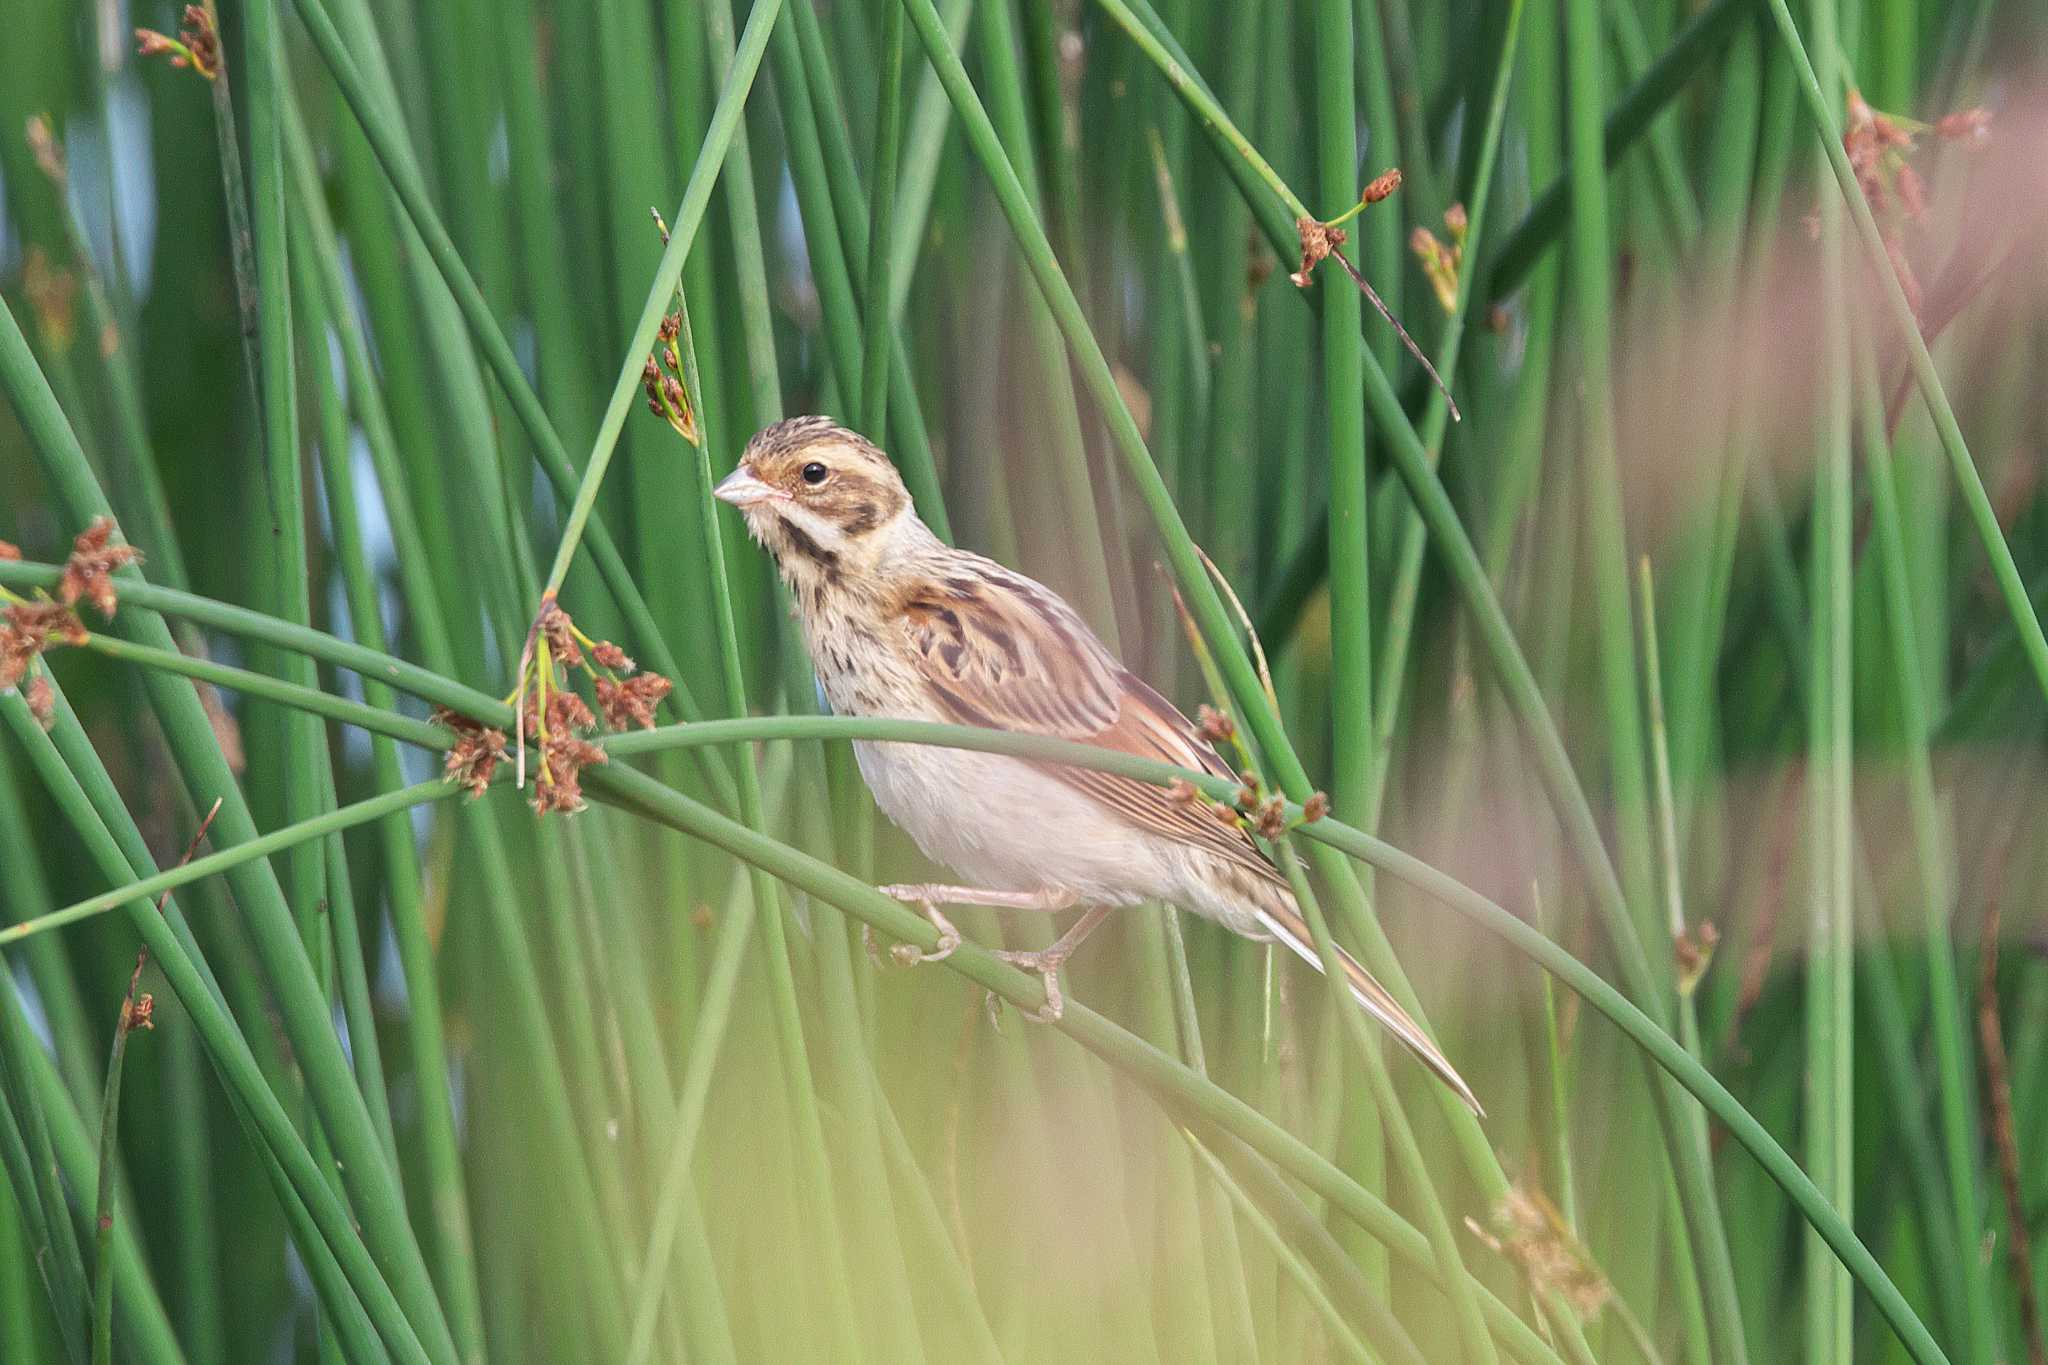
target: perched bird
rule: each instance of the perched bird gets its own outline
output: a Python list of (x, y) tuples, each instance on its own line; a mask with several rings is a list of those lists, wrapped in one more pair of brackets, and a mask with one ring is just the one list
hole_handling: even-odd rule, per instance
[[(818, 680), (834, 711), (847, 715), (945, 722), (1061, 737), (1236, 779), (1230, 768), (1176, 708), (1122, 665), (1069, 606), (1045, 586), (979, 555), (947, 546), (918, 517), (899, 473), (874, 443), (822, 417), (798, 417), (759, 431), (715, 494), (741, 510), (751, 535), (771, 553), (791, 593)], [(957, 948), (960, 936), (938, 906), (960, 904), (1056, 911), (1085, 906), (1078, 922), (1046, 951), (998, 955), (1045, 977), (1048, 1019), (1063, 1008), (1057, 971), (1111, 908), (1155, 899), (1181, 906), (1254, 940), (1278, 940), (1319, 970), (1321, 963), (1287, 882), (1241, 826), (1162, 787), (1098, 771), (995, 754), (902, 743), (855, 741), (859, 767), (880, 808), (932, 858), (972, 884), (885, 886), (886, 893), (919, 907), (941, 934), (935, 951), (899, 948), (902, 961), (936, 960)], [(1363, 1006), (1477, 1112), (1471, 1090), (1420, 1027), (1361, 965), (1341, 956), (1350, 988)]]

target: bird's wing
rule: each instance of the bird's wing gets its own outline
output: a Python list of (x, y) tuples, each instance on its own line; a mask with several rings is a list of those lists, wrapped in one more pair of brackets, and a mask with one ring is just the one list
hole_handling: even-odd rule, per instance
[[(1236, 780), (1236, 775), (1173, 704), (1119, 664), (1071, 608), (1044, 587), (975, 557), (972, 573), (943, 576), (903, 601), (899, 617), (939, 708), (961, 723), (1079, 741)], [(1170, 790), (1132, 778), (1061, 764), (1037, 765), (1088, 795), (1140, 830), (1225, 856), (1265, 880), (1282, 880), (1243, 829), (1206, 802), (1177, 798)]]

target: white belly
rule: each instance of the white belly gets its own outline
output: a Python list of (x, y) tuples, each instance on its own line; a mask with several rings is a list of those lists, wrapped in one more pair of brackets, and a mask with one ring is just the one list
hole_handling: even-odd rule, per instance
[(1126, 904), (1149, 898), (1176, 899), (1180, 868), (1169, 865), (1151, 841), (1139, 841), (1114, 815), (1050, 775), (1012, 757), (907, 744), (855, 742), (858, 764), (881, 809), (913, 838), (926, 855), (982, 889), (1026, 891), (1049, 889), (1071, 891), (1090, 904)]

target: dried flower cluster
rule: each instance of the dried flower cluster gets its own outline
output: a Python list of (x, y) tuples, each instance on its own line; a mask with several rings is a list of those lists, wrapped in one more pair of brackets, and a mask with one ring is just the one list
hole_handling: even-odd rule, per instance
[(1457, 307), (1463, 251), (1469, 227), (1468, 217), (1462, 204), (1454, 203), (1445, 211), (1444, 222), (1450, 242), (1442, 241), (1426, 227), (1418, 225), (1410, 235), (1410, 249), (1416, 255), (1438, 301), (1446, 313), (1454, 313)]
[(1595, 1315), (1613, 1295), (1610, 1283), (1578, 1241), (1548, 1198), (1518, 1182), (1503, 1197), (1490, 1214), (1491, 1231), (1467, 1217), (1467, 1227), (1488, 1247), (1519, 1265), (1538, 1294), (1559, 1293), (1584, 1319)]
[(584, 657), (578, 643), (578, 634), (572, 620), (552, 598), (544, 603), (536, 622), (536, 629), (549, 654), (556, 663), (565, 668), (584, 667)]
[[(37, 669), (37, 660), (52, 646), (85, 644), (91, 638), (73, 608), (82, 597), (92, 602), (104, 616), (111, 617), (118, 605), (111, 575), (116, 569), (139, 558), (134, 547), (110, 542), (114, 527), (110, 519), (100, 518), (77, 537), (60, 579), (58, 600), (40, 594), (33, 600), (0, 591), (0, 690), (21, 687), (25, 701), (39, 722), (48, 727), (54, 712), (55, 695), (47, 676)], [(20, 560), (18, 548), (0, 541), (0, 560)]]
[(1270, 842), (1278, 840), (1286, 834), (1288, 827), (1286, 816), (1286, 803), (1283, 797), (1276, 794), (1258, 805), (1253, 824), (1260, 836)]
[[(1332, 256), (1349, 238), (1341, 225), (1365, 209), (1390, 197), (1404, 183), (1400, 168), (1393, 168), (1376, 177), (1366, 185), (1355, 206), (1326, 223), (1304, 215), (1295, 223), (1301, 246), (1300, 268), (1289, 276), (1297, 287), (1306, 288), (1311, 281), (1315, 266)], [(1356, 271), (1340, 258), (1340, 262), (1356, 277)]]
[[(642, 382), (651, 412), (666, 421), (684, 439), (694, 446), (701, 445), (701, 434), (685, 383), (680, 343), (683, 326), (683, 298), (679, 286), (676, 292), (677, 311), (664, 316), (657, 329), (655, 350), (651, 353), (643, 370)], [(652, 219), (664, 247), (670, 242), (669, 228), (659, 210), (650, 208)]]
[[(642, 671), (616, 643), (586, 637), (552, 597), (548, 597), (535, 621), (513, 701), (520, 715), (518, 759), (522, 786), (526, 772), (525, 743), (532, 739), (538, 752), (536, 788), (532, 803), (537, 813), (581, 811), (584, 807), (578, 775), (584, 766), (607, 761), (603, 750), (584, 736), (598, 728), (599, 717), (568, 684), (568, 669), (578, 669), (588, 676), (606, 729), (654, 728), (657, 706), (673, 691), (673, 681), (659, 674)], [(484, 732), (495, 737), (495, 745), (479, 739), (450, 753), (448, 775), (480, 793), (502, 752), (503, 734)]]
[(1711, 963), (1719, 938), (1718, 928), (1711, 921), (1705, 921), (1673, 937), (1674, 958), (1677, 968), (1677, 985), (1681, 995), (1691, 994)]
[(1236, 736), (1236, 725), (1232, 716), (1207, 704), (1201, 704), (1197, 711), (1197, 728), (1202, 737), (1214, 745), (1231, 741)]
[(77, 645), (85, 643), (90, 636), (73, 611), (59, 602), (44, 600), (10, 602), (0, 614), (0, 690), (18, 686), (28, 674), (39, 656), (52, 645)]
[(586, 809), (580, 786), (580, 772), (584, 767), (609, 761), (604, 749), (582, 737), (581, 733), (595, 729), (595, 718), (585, 703), (572, 691), (554, 692), (542, 707), (537, 696), (528, 698), (521, 716), (523, 737), (537, 741), (539, 752), (539, 776), (531, 803), (536, 814), (576, 813)]
[(118, 601), (111, 575), (117, 570), (140, 559), (140, 552), (134, 546), (110, 542), (115, 525), (110, 518), (100, 517), (76, 537), (59, 583), (59, 598), (66, 607), (74, 606), (82, 597), (90, 601), (103, 617), (112, 618)]
[[(1917, 277), (1909, 262), (1903, 239), (1903, 224), (1921, 219), (1928, 205), (1926, 182), (1909, 160), (1921, 135), (1929, 133), (1944, 142), (1971, 144), (1983, 141), (1989, 135), (1989, 114), (1980, 108), (1951, 113), (1929, 125), (1873, 109), (1856, 89), (1849, 90), (1842, 144), (1860, 187), (1878, 222), (1887, 253), (1915, 314), (1921, 311), (1922, 296)], [(1817, 218), (1809, 221), (1817, 231)]]
[(506, 759), (506, 737), (503, 732), (447, 708), (436, 707), (430, 716), (432, 723), (455, 732), (457, 739), (444, 757), (444, 775), (448, 781), (468, 789), (473, 799), (482, 795), (488, 787), (500, 762)]
[(594, 682), (596, 697), (607, 728), (617, 731), (636, 727), (651, 730), (656, 724), (654, 709), (673, 689), (672, 681), (658, 674), (641, 672), (617, 681), (600, 675)]
[(657, 333), (657, 346), (643, 368), (642, 382), (650, 411), (662, 418), (684, 439), (694, 446), (700, 443), (700, 432), (682, 377), (683, 371), (678, 341), (680, 333), (680, 314), (669, 314), (663, 321)]
[(1297, 271), (1290, 274), (1290, 279), (1298, 288), (1306, 288), (1310, 283), (1315, 267), (1330, 256), (1348, 240), (1348, 234), (1341, 228), (1306, 216), (1296, 221), (1301, 250), (1301, 262)]
[(153, 30), (141, 28), (135, 30), (139, 54), (145, 57), (167, 55), (174, 67), (189, 67), (209, 81), (216, 79), (221, 69), (221, 50), (211, 14), (204, 6), (194, 4), (184, 7), (178, 38), (173, 38)]

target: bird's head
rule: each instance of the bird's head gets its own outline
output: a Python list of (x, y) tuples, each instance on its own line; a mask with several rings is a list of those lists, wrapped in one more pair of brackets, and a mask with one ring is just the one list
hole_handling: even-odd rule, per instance
[(920, 527), (904, 482), (885, 454), (869, 440), (821, 416), (787, 419), (764, 428), (750, 440), (735, 470), (716, 488), (716, 496), (740, 509), (752, 536), (774, 556), (783, 574), (794, 583), (864, 578), (881, 565), (900, 537), (912, 527)]

